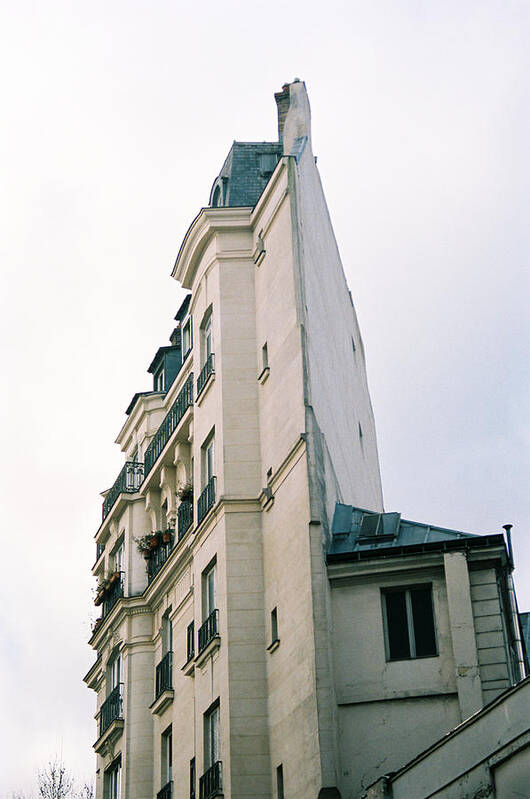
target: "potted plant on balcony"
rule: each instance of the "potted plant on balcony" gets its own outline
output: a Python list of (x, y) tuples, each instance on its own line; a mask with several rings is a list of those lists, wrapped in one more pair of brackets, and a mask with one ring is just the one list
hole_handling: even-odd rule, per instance
[(160, 531), (153, 531), (153, 532), (149, 534), (149, 543), (151, 550), (154, 550), (158, 548), (160, 541), (161, 535)]
[(110, 575), (108, 579), (108, 583), (109, 587), (110, 587), (120, 579), (120, 572), (118, 571), (113, 571)]
[(137, 546), (138, 551), (147, 561), (150, 557), (151, 553), (150, 539), (151, 541), (152, 534), (148, 534), (134, 539)]
[(100, 576), (98, 584), (96, 590), (96, 595), (94, 603), (97, 606), (101, 605), (105, 597), (107, 589), (107, 580)]
[(193, 499), (193, 488), (192, 483), (188, 482), (179, 486), (176, 493), (181, 502), (190, 501)]

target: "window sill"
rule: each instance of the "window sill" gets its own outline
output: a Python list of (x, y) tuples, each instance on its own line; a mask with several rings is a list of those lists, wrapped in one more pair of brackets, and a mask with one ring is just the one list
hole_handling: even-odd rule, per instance
[(386, 661), (388, 663), (392, 663), (407, 662), (419, 660), (430, 659), (434, 659), (439, 657), (438, 653), (433, 654), (425, 655), (403, 657), (395, 658), (387, 658)]
[(257, 381), (262, 385), (265, 383), (269, 376), (270, 372), (270, 367), (266, 366), (268, 367), (264, 367), (264, 368), (258, 376)]
[(212, 639), (202, 651), (196, 657), (194, 662), (196, 667), (201, 667), (209, 657), (213, 655), (219, 648), (221, 642), (220, 635), (215, 635)]
[(112, 748), (121, 735), (124, 727), (124, 721), (123, 717), (118, 719), (114, 719), (107, 729), (105, 731), (97, 740), (93, 745), (93, 748), (97, 754), (103, 755)]
[(194, 676), (195, 665), (195, 661), (193, 655), (184, 665), (181, 669), (185, 676)]
[(267, 651), (271, 654), (278, 649), (278, 648), (280, 644), (280, 639), (276, 637), (267, 648)]
[(158, 698), (150, 705), (150, 709), (153, 714), (159, 715), (173, 702), (174, 696), (174, 689), (167, 689), (162, 692)]

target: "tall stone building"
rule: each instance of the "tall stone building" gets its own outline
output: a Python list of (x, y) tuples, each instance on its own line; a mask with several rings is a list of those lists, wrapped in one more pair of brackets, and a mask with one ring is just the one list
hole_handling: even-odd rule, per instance
[(96, 603), (103, 608), (90, 642), (98, 657), (84, 680), (97, 692), (97, 799), (164, 799), (353, 797), (390, 768), (395, 769), (524, 676), (524, 656), (515, 606), (509, 556), (502, 535), (474, 536), (406, 521), (383, 509), (374, 421), (367, 384), (364, 350), (352, 299), (347, 286), (311, 146), (309, 102), (303, 82), (294, 81), (277, 94), (279, 142), (235, 142), (212, 188), (209, 205), (198, 213), (181, 244), (172, 275), (188, 291), (167, 346), (160, 347), (149, 366), (154, 390), (134, 395), (117, 440), (126, 458), (122, 471), (105, 495), (93, 574), (100, 580)]

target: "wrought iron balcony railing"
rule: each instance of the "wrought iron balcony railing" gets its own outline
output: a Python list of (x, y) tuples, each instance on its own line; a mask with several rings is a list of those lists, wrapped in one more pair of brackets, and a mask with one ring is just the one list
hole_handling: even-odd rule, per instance
[(200, 799), (212, 799), (222, 792), (222, 761), (217, 761), (209, 768), (205, 772), (201, 777), (199, 783), (199, 795)]
[(171, 541), (165, 543), (161, 543), (156, 549), (152, 551), (151, 555), (147, 563), (148, 578), (148, 582), (151, 582), (161, 569), (169, 557), (174, 545), (174, 536), (172, 536)]
[(144, 464), (131, 461), (125, 463), (113, 485), (104, 498), (102, 509), (102, 521), (106, 518), (118, 497), (122, 493), (135, 493), (139, 488), (142, 482), (144, 473)]
[(173, 794), (173, 783), (171, 780), (162, 787), (162, 788), (157, 794), (157, 799), (171, 799)]
[(178, 507), (178, 540), (180, 541), (191, 526), (193, 522), (193, 497), (183, 500)]
[(208, 482), (205, 488), (199, 497), (197, 511), (197, 522), (200, 524), (208, 512), (213, 506), (215, 503), (216, 476), (212, 476)]
[(215, 372), (215, 357), (213, 352), (207, 358), (197, 380), (197, 390), (196, 394), (197, 398), (199, 397), (206, 385), (210, 376)]
[(195, 653), (194, 636), (194, 622), (192, 621), (187, 628), (187, 662), (191, 661), (194, 657)]
[(183, 417), (188, 407), (193, 406), (193, 374), (191, 373), (185, 383), (167, 414), (156, 432), (145, 453), (144, 459), (145, 465), (145, 476), (147, 477), (152, 468), (168, 442), (172, 434)]
[(124, 582), (123, 578), (124, 572), (119, 572), (119, 578), (114, 581), (108, 588), (103, 601), (102, 614), (102, 618), (105, 618), (110, 612), (120, 597), (121, 598), (124, 594)]
[(103, 734), (114, 720), (123, 718), (123, 683), (119, 683), (111, 692), (100, 708), (99, 727), (99, 736)]
[(199, 654), (207, 647), (211, 640), (212, 640), (219, 634), (218, 619), (219, 611), (215, 608), (212, 612), (200, 627), (198, 633), (198, 650)]
[(155, 699), (157, 699), (164, 691), (172, 688), (172, 652), (169, 650), (156, 667), (156, 676)]

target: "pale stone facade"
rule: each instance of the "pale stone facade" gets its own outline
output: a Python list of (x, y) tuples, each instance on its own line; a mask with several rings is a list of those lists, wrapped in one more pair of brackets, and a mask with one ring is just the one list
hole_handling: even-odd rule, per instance
[[(343, 271), (311, 147), (309, 106), (304, 84), (296, 80), (277, 95), (280, 143), (235, 143), (212, 190), (211, 205), (198, 213), (181, 246), (172, 275), (190, 293), (178, 313), (170, 347), (161, 347), (151, 365), (153, 391), (134, 396), (118, 439), (127, 463), (105, 498), (94, 576), (114, 575), (98, 596), (104, 608), (90, 641), (98, 658), (84, 680), (97, 692), (97, 799), (158, 799), (276, 797), (355, 796), (382, 771), (380, 752), (403, 733), (403, 713), (418, 720), (418, 733), (398, 743), (390, 759), (395, 768), (483, 705), (487, 696), (518, 680), (509, 651), (517, 636), (505, 631), (510, 611), (502, 596), (486, 615), (499, 617), (491, 630), (479, 621), (482, 586), (497, 586), (507, 558), (502, 540), (481, 540), (480, 546), (415, 554), (357, 559), (356, 549), (337, 545), (347, 531), (335, 530), (336, 506), (383, 510), (374, 421), (367, 384), (363, 345)], [(436, 657), (385, 663), (380, 591), (418, 579), (432, 586), (437, 633)], [(490, 635), (497, 655), (493, 670), (481, 654), (479, 635)], [(144, 555), (138, 551), (136, 540), (157, 530)]]

